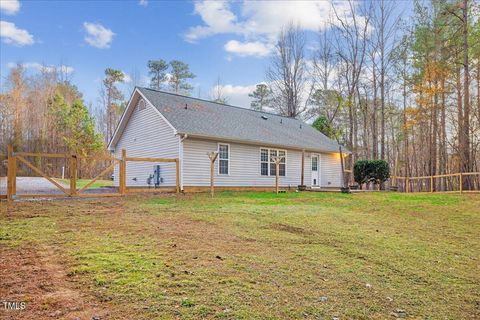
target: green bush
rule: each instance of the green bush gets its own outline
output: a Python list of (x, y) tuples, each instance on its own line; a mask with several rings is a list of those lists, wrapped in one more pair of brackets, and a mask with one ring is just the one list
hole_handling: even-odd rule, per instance
[(360, 185), (368, 183), (380, 184), (384, 182), (389, 178), (390, 174), (389, 167), (387, 162), (383, 160), (360, 160), (355, 162), (354, 167), (354, 180)]

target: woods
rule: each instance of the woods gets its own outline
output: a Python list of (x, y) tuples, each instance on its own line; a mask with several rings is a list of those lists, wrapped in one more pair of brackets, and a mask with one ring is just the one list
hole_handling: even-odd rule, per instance
[[(107, 152), (106, 146), (112, 137), (127, 102), (120, 85), (126, 82), (127, 75), (119, 69), (106, 68), (100, 85), (97, 104), (86, 107), (82, 94), (72, 82), (69, 73), (63, 68), (41, 67), (39, 73), (29, 74), (24, 66), (20, 63), (12, 67), (8, 76), (4, 83), (4, 89), (0, 94), (0, 154), (6, 154), (7, 145), (11, 144), (15, 151), (73, 154), (82, 156), (93, 155), (100, 155)], [(150, 60), (147, 65), (150, 71), (152, 88), (168, 90), (188, 95), (193, 88), (187, 81), (195, 76), (189, 69), (188, 64), (178, 60), (173, 60), (168, 64), (162, 60)], [(58, 176), (63, 170), (68, 169), (68, 162), (63, 159), (57, 159), (46, 161), (36, 158), (34, 163), (45, 172)], [(82, 160), (79, 166), (80, 176), (91, 177), (102, 170), (108, 163), (92, 163)], [(22, 166), (18, 170), (21, 175), (33, 174), (30, 169)], [(0, 176), (5, 174), (6, 166), (1, 165)]]
[[(347, 12), (340, 12), (333, 6), (330, 25), (317, 32), (317, 46), (309, 57), (304, 46), (305, 34), (293, 25), (287, 26), (281, 33), (265, 76), (272, 95), (271, 104), (261, 106), (288, 116), (296, 116), (312, 122), (314, 127), (348, 147), (353, 152), (347, 165), (351, 168), (355, 161), (361, 159), (380, 159), (388, 161), (392, 170), (403, 176), (419, 176), (478, 171), (480, 164), (480, 83), (480, 51), (479, 4), (473, 1), (415, 1), (413, 19), (404, 19), (398, 2), (379, 0), (356, 3), (350, 0)], [(276, 102), (289, 97), (291, 91), (294, 97), (301, 97), (301, 102), (294, 102), (294, 113), (285, 102), (280, 109)], [(257, 109), (259, 102), (257, 88), (251, 108)], [(445, 184), (439, 180), (433, 188), (443, 189)], [(464, 178), (463, 185), (468, 186), (470, 180)]]

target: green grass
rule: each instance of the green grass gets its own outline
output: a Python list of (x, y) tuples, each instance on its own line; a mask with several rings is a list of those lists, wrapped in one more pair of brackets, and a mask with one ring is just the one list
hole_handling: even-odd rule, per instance
[(379, 319), (392, 318), (392, 312), (402, 309), (411, 317), (425, 319), (472, 319), (480, 316), (480, 269), (479, 265), (480, 199), (479, 195), (374, 193), (354, 194), (316, 193), (292, 193), (282, 194), (246, 192), (242, 193), (222, 192), (211, 198), (206, 194), (62, 202), (50, 202), (41, 204), (19, 203), (13, 214), (0, 216), (0, 246), (15, 248), (22, 246), (50, 246), (61, 252), (68, 276), (83, 284), (85, 292), (96, 297), (100, 303), (107, 304), (113, 318), (181, 319), (332, 319)]
[[(88, 187), (90, 189), (94, 189), (109, 186), (113, 186), (113, 181), (111, 180), (96, 180), (93, 184)], [(76, 184), (77, 182), (77, 188), (81, 189), (82, 188), (90, 182), (92, 180), (86, 179), (77, 179)], [(68, 179), (57, 179), (60, 181), (64, 184), (68, 186), (70, 185), (70, 180)]]

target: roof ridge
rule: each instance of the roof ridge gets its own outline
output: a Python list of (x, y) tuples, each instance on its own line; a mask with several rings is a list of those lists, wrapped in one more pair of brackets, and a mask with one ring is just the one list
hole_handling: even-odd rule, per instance
[(307, 123), (299, 119), (281, 115), (270, 112), (261, 111), (248, 108), (241, 107), (223, 103), (221, 103), (209, 100), (183, 95), (171, 92), (144, 87), (136, 86), (136, 88), (139, 88), (148, 90), (161, 93), (167, 94), (180, 97), (185, 98), (206, 102), (228, 107), (240, 109), (244, 110), (258, 113), (271, 115), (283, 118), (299, 121), (303, 123)]

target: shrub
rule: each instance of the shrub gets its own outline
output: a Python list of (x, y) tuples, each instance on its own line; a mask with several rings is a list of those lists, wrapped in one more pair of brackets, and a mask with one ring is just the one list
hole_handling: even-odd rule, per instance
[(384, 182), (389, 178), (390, 174), (389, 167), (387, 162), (383, 160), (360, 160), (355, 162), (354, 167), (354, 180), (360, 185), (368, 183), (380, 184)]

